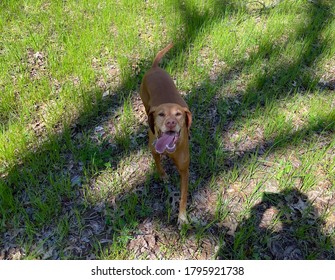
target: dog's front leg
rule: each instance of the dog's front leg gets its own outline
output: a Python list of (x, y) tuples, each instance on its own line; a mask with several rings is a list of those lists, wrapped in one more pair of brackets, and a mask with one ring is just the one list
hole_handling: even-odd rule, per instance
[(149, 129), (149, 147), (150, 149), (155, 162), (155, 165), (161, 179), (165, 181), (168, 179), (168, 176), (165, 171), (161, 163), (161, 155), (155, 151), (155, 149), (153, 143), (155, 139), (155, 137), (153, 133)]
[(180, 181), (181, 179), (180, 186), (180, 193), (181, 191), (180, 199), (179, 212), (178, 219), (178, 223), (180, 226), (184, 224), (187, 224), (188, 222), (186, 211), (187, 203), (188, 190), (189, 172), (188, 167), (187, 169), (179, 171), (180, 175)]
[(179, 209), (178, 222), (179, 226), (189, 223), (188, 222), (186, 210), (187, 206), (188, 187), (189, 179), (189, 171), (190, 157), (188, 147), (186, 144), (186, 148), (181, 152), (181, 151), (177, 152), (171, 156), (175, 164), (180, 175), (180, 202)]
[(154, 151), (152, 151), (152, 153), (155, 163), (157, 170), (161, 179), (165, 181), (168, 179), (168, 176), (165, 171), (163, 167), (162, 168), (161, 159), (161, 155)]

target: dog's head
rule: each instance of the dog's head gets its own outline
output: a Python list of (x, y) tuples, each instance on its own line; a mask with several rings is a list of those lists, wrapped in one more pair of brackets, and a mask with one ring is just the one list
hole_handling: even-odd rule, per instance
[(172, 103), (166, 103), (160, 105), (156, 107), (151, 108), (148, 114), (148, 118), (149, 126), (153, 134), (157, 136), (162, 133), (171, 132), (181, 133), (182, 128), (186, 127), (188, 134), (189, 132), (192, 121), (192, 115), (188, 108), (180, 106), (180, 105)]
[(149, 126), (153, 134), (159, 139), (164, 139), (168, 142), (168, 138), (174, 138), (170, 142), (170, 151), (168, 146), (168, 151), (173, 152), (178, 141), (180, 137), (189, 137), (191, 122), (192, 124), (192, 115), (188, 108), (172, 103), (167, 103), (151, 108), (148, 114), (148, 118)]

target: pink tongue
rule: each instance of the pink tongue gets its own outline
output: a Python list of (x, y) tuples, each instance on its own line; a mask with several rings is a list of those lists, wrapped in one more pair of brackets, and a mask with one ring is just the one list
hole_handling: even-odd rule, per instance
[(170, 134), (165, 134), (165, 133), (159, 138), (158, 138), (155, 144), (155, 148), (158, 153), (163, 153), (167, 147), (168, 146), (169, 146), (173, 143), (175, 136)]

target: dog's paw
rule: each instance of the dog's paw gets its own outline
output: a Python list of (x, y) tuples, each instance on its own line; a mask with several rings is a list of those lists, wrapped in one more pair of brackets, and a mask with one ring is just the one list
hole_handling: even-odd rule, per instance
[(181, 229), (184, 225), (188, 225), (189, 223), (186, 213), (179, 213), (178, 220), (178, 228)]

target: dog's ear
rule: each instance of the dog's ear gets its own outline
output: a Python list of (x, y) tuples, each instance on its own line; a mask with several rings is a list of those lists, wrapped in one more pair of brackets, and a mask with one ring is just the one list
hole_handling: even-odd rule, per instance
[(154, 114), (155, 110), (150, 110), (148, 114), (148, 121), (149, 127), (153, 134), (155, 134), (155, 128), (154, 130), (155, 124)]
[(192, 113), (190, 112), (188, 108), (184, 108), (184, 109), (186, 116), (186, 126), (188, 130), (189, 135), (190, 133), (190, 129), (192, 122)]

